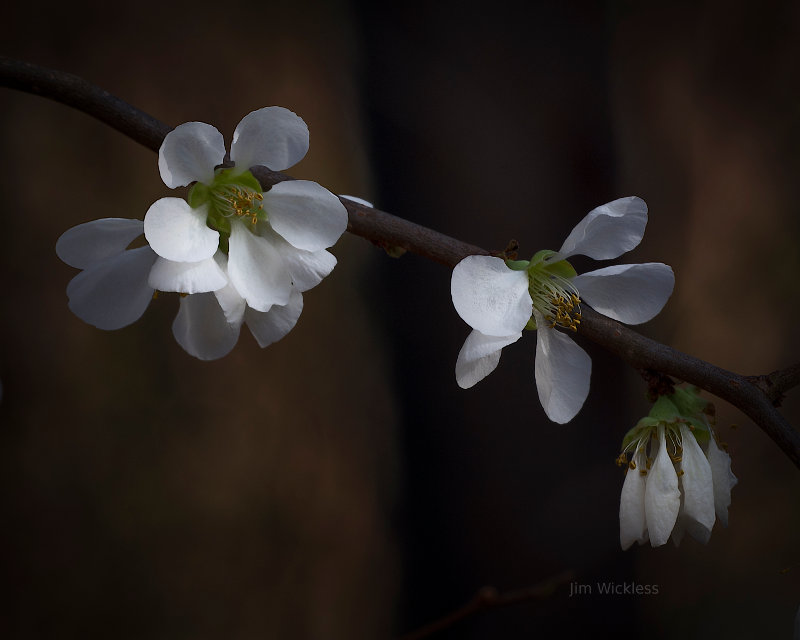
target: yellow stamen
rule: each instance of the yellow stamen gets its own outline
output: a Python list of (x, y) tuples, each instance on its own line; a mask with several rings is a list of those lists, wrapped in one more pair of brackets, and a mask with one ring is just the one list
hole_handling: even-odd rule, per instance
[(239, 218), (248, 217), (253, 225), (257, 224), (259, 216), (265, 213), (262, 206), (263, 198), (263, 194), (252, 189), (247, 188), (234, 185), (228, 185), (213, 194), (219, 208), (225, 217), (230, 217), (234, 216)]

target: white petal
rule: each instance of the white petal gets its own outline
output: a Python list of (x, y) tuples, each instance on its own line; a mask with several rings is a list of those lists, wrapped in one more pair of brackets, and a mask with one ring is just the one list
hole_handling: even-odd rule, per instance
[(241, 323), (228, 323), (214, 293), (201, 293), (182, 297), (180, 301), (180, 308), (172, 326), (174, 336), (179, 345), (191, 355), (202, 360), (214, 360), (222, 357), (231, 351), (237, 342)]
[(225, 154), (225, 147), (223, 135), (213, 126), (199, 122), (189, 122), (178, 126), (166, 136), (159, 150), (158, 166), (163, 181), (170, 188), (185, 186), (192, 182), (197, 181), (208, 184), (214, 180), (214, 168), (223, 162)]
[(354, 196), (350, 195), (345, 195), (343, 194), (339, 197), (344, 198), (356, 203), (367, 207), (374, 208), (373, 203), (359, 197)]
[(669, 538), (675, 524), (680, 507), (680, 493), (677, 474), (668, 453), (663, 425), (658, 427), (659, 439), (658, 451), (653, 465), (649, 471), (646, 479), (645, 500), (645, 510), (650, 541), (653, 547), (660, 546), (666, 543)]
[(335, 256), (325, 250), (311, 252), (298, 249), (287, 242), (267, 225), (260, 225), (259, 231), (262, 236), (268, 237), (271, 243), (279, 252), (289, 273), (294, 287), (303, 293), (319, 284), (323, 278), (330, 274), (337, 263)]
[[(684, 517), (683, 510), (683, 496), (681, 496), (681, 504), (675, 524), (670, 535), (670, 538), (677, 549), (683, 539), (686, 529), (685, 525), (689, 522), (689, 519)], [(705, 544), (707, 540), (701, 541)]]
[(633, 455), (634, 469), (628, 468), (621, 493), (619, 514), (620, 522), (620, 541), (622, 549), (626, 550), (635, 542), (642, 544), (648, 540), (648, 536), (645, 512), (645, 499), (646, 477), (642, 472), (646, 470), (646, 462), (645, 445), (639, 445)]
[(708, 459), (712, 474), (715, 511), (717, 516), (724, 526), (728, 526), (728, 511), (731, 501), (731, 489), (737, 484), (738, 480), (731, 470), (731, 459), (729, 454), (718, 447), (712, 434), (709, 441), (708, 450)]
[(56, 244), (56, 252), (61, 260), (73, 267), (84, 269), (96, 262), (121, 253), (135, 238), (143, 233), (143, 224), (141, 220), (116, 218), (105, 218), (96, 220), (78, 225), (69, 229), (60, 236)]
[(294, 113), (282, 107), (273, 106), (264, 108), (251, 112), (240, 121), (235, 130), (231, 150), (231, 158), (236, 165), (237, 170), (246, 170), (254, 166), (264, 166), (275, 171), (282, 171), (294, 165), (304, 157), (309, 147), (309, 133), (305, 122)]
[(459, 386), (464, 389), (472, 387), (495, 369), (499, 362), (502, 348), (517, 341), (522, 336), (521, 332), (508, 336), (501, 337), (487, 336), (474, 329), (467, 338), (458, 355), (455, 369), (456, 379)]
[(564, 258), (577, 254), (585, 255), (594, 259), (610, 259), (615, 258), (635, 248), (641, 242), (647, 222), (647, 207), (644, 201), (637, 197), (626, 197), (611, 202), (594, 209), (579, 222), (566, 239), (559, 252)]
[(263, 348), (283, 338), (296, 324), (303, 308), (303, 296), (298, 290), (294, 289), (288, 303), (283, 306), (273, 305), (268, 313), (260, 312), (248, 307), (245, 313), (245, 320), (248, 327), (260, 346)]
[(587, 353), (564, 333), (548, 327), (545, 320), (537, 313), (537, 342), (535, 366), (535, 377), (540, 401), (549, 419), (560, 424), (570, 421), (580, 410), (589, 392), (591, 369), (591, 360)]
[(246, 307), (246, 302), (235, 287), (229, 280), (227, 268), (228, 260), (226, 255), (219, 250), (213, 257), (226, 276), (227, 282), (226, 286), (214, 292), (227, 320), (229, 323), (241, 325), (244, 315)]
[(510, 336), (521, 332), (530, 319), (532, 312), (532, 301), (528, 288), (529, 283), (527, 273), (523, 271), (511, 271), (502, 259), (488, 256), (468, 256), (456, 265), (451, 276), (451, 294), (454, 306), (459, 316), (473, 328), (486, 335), (500, 337)]
[(580, 297), (600, 313), (627, 324), (639, 324), (649, 320), (659, 313), (672, 293), (674, 285), (674, 274), (670, 267), (661, 263), (647, 263), (628, 265), (616, 265), (600, 269), (580, 275), (572, 279), (572, 283), (577, 287)]
[(703, 544), (707, 544), (710, 539), (711, 534), (711, 530), (698, 522), (686, 514), (685, 509), (684, 495), (682, 491), (681, 496), (681, 501), (678, 516), (670, 537), (674, 545), (678, 547), (686, 532), (694, 539)]
[(219, 233), (206, 225), (208, 204), (193, 210), (186, 201), (178, 198), (162, 198), (151, 205), (144, 219), (144, 233), (149, 244), (158, 255), (168, 260), (179, 262), (198, 262), (213, 256), (219, 245)]
[(212, 257), (200, 262), (189, 263), (185, 262), (173, 262), (159, 257), (150, 272), (148, 282), (152, 288), (162, 291), (172, 291), (190, 294), (215, 291), (226, 286), (228, 279)]
[(228, 273), (231, 282), (250, 307), (258, 311), (267, 312), (272, 305), (284, 305), (288, 303), (292, 288), (290, 275), (278, 251), (266, 237), (257, 236), (252, 233), (240, 222), (234, 222), (230, 225), (232, 231), (229, 244)]
[(136, 321), (144, 312), (152, 298), (153, 290), (148, 284), (148, 274), (157, 256), (148, 246), (123, 252), (96, 263), (72, 279), (67, 287), (70, 308), (80, 319), (101, 329), (110, 330), (119, 329)]
[(337, 259), (326, 250), (314, 252), (307, 252), (296, 249), (291, 253), (282, 254), (294, 286), (302, 293), (314, 287), (333, 270), (337, 263)]
[[(683, 490), (683, 501), (682, 510), (687, 517), (707, 530), (706, 541), (715, 521), (714, 497), (712, 473), (708, 460), (690, 430), (681, 423), (680, 428), (682, 439), (682, 458), (680, 464), (683, 473), (680, 477), (680, 484)], [(691, 534), (691, 529), (687, 528)]]
[(270, 227), (296, 248), (308, 251), (317, 251), (333, 246), (347, 228), (348, 218), (347, 210), (337, 196), (315, 182), (296, 180), (279, 182), (263, 195), (263, 206), (268, 215)]

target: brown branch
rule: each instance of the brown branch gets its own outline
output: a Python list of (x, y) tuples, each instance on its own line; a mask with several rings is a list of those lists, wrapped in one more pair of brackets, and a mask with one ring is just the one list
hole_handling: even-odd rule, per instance
[[(584, 306), (580, 333), (611, 351), (638, 369), (650, 369), (696, 385), (726, 400), (741, 410), (772, 438), (785, 454), (800, 468), (800, 435), (775, 408), (785, 391), (800, 383), (800, 364), (765, 376), (747, 377), (727, 371), (650, 339)], [(40, 95), (74, 107), (95, 117), (156, 152), (170, 127), (110, 94), (73, 75), (6, 58), (0, 56), (0, 85)], [(451, 267), (468, 255), (489, 255), (488, 251), (384, 212), (343, 199), (349, 215), (348, 230), (388, 250), (398, 249), (412, 252)], [(253, 172), (266, 188), (278, 182), (292, 178), (282, 173), (259, 168)]]
[(73, 107), (98, 119), (130, 138), (153, 150), (157, 151), (166, 135), (172, 128), (120, 99), (77, 76), (0, 56), (0, 86), (6, 87), (39, 95)]
[(800, 468), (800, 434), (783, 417), (776, 409), (770, 397), (747, 377), (723, 369), (645, 337), (623, 325), (602, 315), (591, 309), (583, 306), (580, 333), (614, 353), (635, 367), (655, 370), (693, 384), (731, 403), (747, 415), (774, 440), (787, 456)]
[(542, 582), (532, 587), (506, 592), (501, 594), (493, 586), (486, 586), (480, 589), (471, 600), (458, 609), (437, 620), (401, 637), (400, 640), (420, 640), (452, 626), (468, 617), (490, 609), (498, 608), (547, 598), (555, 592), (557, 588), (573, 580), (575, 574), (571, 571), (565, 571)]
[[(346, 198), (340, 198), (348, 211), (349, 218), (348, 227), (349, 232), (362, 237), (387, 250), (400, 249), (414, 253), (448, 266), (454, 266), (466, 256), (475, 254), (488, 255), (488, 251), (476, 246), (468, 244), (433, 230), (382, 211), (356, 203)], [(265, 189), (285, 180), (293, 180), (290, 176), (261, 167), (253, 167), (252, 172)]]

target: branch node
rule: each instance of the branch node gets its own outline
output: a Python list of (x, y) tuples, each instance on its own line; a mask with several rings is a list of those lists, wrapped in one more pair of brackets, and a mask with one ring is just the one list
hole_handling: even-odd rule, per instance
[(675, 393), (675, 381), (668, 376), (658, 371), (651, 369), (643, 369), (641, 368), (637, 370), (648, 385), (647, 396), (649, 402), (655, 402), (660, 396), (667, 395), (671, 395)]

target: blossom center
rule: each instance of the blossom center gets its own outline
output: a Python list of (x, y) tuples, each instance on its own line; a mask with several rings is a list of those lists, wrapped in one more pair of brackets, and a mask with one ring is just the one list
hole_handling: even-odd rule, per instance
[(206, 224), (220, 233), (220, 249), (226, 254), (231, 231), (231, 223), (237, 221), (247, 223), (251, 231), (255, 231), (255, 227), (259, 222), (268, 220), (268, 215), (263, 206), (263, 193), (260, 184), (250, 171), (234, 175), (231, 169), (218, 169), (212, 182), (208, 184), (198, 182), (189, 190), (188, 201), (192, 208), (208, 206)]
[(260, 218), (266, 216), (263, 207), (263, 194), (245, 185), (225, 184), (211, 191), (211, 196), (217, 210), (225, 218), (235, 217), (240, 218), (247, 217), (254, 226)]
[(581, 313), (579, 292), (570, 280), (578, 274), (566, 259), (559, 260), (555, 252), (546, 250), (538, 252), (533, 258), (527, 270), (529, 281), (529, 291), (533, 304), (533, 308), (549, 322), (551, 328), (558, 326), (576, 331), (581, 320)]

